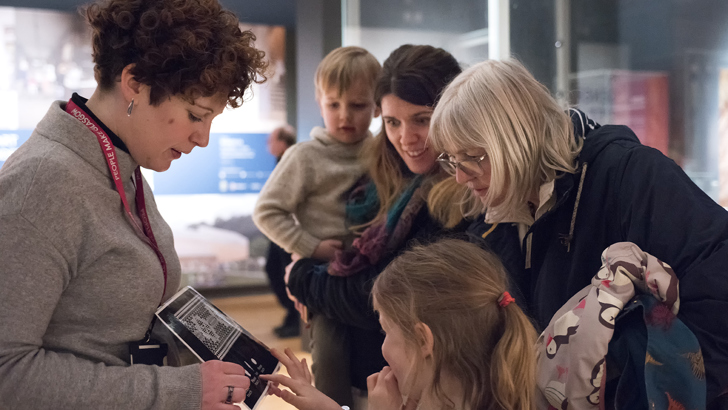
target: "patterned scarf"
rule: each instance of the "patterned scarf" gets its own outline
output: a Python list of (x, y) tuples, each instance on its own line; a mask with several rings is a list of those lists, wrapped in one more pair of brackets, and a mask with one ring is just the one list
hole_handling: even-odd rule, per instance
[(423, 177), (417, 175), (404, 191), (387, 214), (386, 220), (381, 223), (368, 227), (359, 238), (355, 239), (350, 249), (336, 252), (335, 258), (328, 266), (328, 274), (335, 276), (350, 276), (360, 272), (368, 267), (376, 264), (388, 253), (400, 248), (410, 233), (414, 220), (425, 204), (430, 185), (422, 186)]

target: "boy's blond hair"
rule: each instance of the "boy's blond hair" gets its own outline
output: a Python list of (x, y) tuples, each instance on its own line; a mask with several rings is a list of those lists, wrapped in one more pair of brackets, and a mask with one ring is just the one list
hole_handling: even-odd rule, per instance
[(373, 55), (363, 48), (354, 46), (336, 48), (332, 51), (322, 60), (318, 66), (315, 76), (316, 99), (319, 100), (321, 96), (333, 87), (337, 88), (339, 97), (350, 88), (355, 81), (364, 81), (372, 91), (373, 96), (375, 84), (381, 70), (381, 65)]

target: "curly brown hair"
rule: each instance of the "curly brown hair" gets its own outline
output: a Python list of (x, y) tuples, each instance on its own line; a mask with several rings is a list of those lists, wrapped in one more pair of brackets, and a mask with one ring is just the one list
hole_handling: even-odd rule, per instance
[(207, 97), (220, 93), (227, 94), (227, 103), (232, 107), (240, 106), (247, 88), (254, 82), (261, 83), (266, 80), (267, 63), (264, 52), (254, 48), (255, 35), (250, 31), (241, 31), (237, 17), (231, 12), (223, 9), (217, 0), (108, 0), (89, 5), (83, 10), (92, 30), (93, 57), (95, 64), (95, 76), (100, 88), (105, 91), (113, 88), (125, 67), (130, 64), (135, 64), (130, 72), (138, 82), (150, 86), (150, 104), (157, 105), (170, 96), (178, 95), (191, 102), (198, 97)]

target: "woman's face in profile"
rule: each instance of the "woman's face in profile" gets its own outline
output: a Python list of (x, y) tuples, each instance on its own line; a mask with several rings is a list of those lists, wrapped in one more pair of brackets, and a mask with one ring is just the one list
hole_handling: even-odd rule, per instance
[(212, 119), (221, 113), (225, 107), (226, 99), (222, 94), (209, 97), (200, 97), (191, 103), (177, 96), (173, 96), (156, 106), (149, 105), (149, 92), (147, 88), (144, 95), (136, 101), (130, 118), (133, 122), (130, 133), (126, 136), (125, 141), (133, 158), (140, 166), (160, 172), (167, 170), (173, 161), (180, 158), (182, 154), (188, 154), (196, 147), (204, 147), (208, 144)]
[(387, 136), (390, 141), (411, 172), (418, 174), (423, 174), (429, 172), (435, 166), (437, 155), (427, 144), (430, 122), (433, 111), (430, 107), (412, 104), (399, 98), (393, 94), (383, 96), (381, 103), (382, 115)]
[(491, 167), (490, 160), (485, 150), (481, 148), (476, 148), (468, 150), (464, 150), (450, 156), (450, 160), (458, 164), (455, 174), (456, 180), (459, 184), (467, 186), (475, 196), (485, 203), (485, 199), (490, 187), (491, 179)]

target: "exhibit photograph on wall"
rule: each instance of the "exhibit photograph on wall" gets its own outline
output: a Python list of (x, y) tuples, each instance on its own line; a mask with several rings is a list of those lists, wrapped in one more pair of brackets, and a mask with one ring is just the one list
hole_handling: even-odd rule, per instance
[[(240, 108), (226, 110), (213, 121), (209, 145), (173, 162), (169, 170), (159, 173), (143, 169), (143, 174), (153, 189), (158, 208), (172, 229), (183, 272), (183, 283), (199, 289), (266, 285), (264, 270), (268, 241), (253, 224), (251, 215), (260, 190), (275, 166), (276, 160), (267, 150), (266, 141), (269, 132), (286, 123), (285, 27), (241, 24), (241, 29), (253, 31), (256, 36), (256, 46), (265, 52), (273, 71), (263, 85), (254, 84)], [(88, 99), (96, 87), (91, 54), (90, 33), (80, 14), (27, 8), (0, 7), (0, 111), (0, 167), (29, 137), (54, 100), (68, 100), (74, 91)]]
[(719, 185), (720, 183), (718, 202), (721, 206), (728, 208), (728, 68), (722, 68), (719, 73), (719, 99), (718, 103), (719, 107), (719, 122), (718, 127), (720, 143), (719, 144)]

